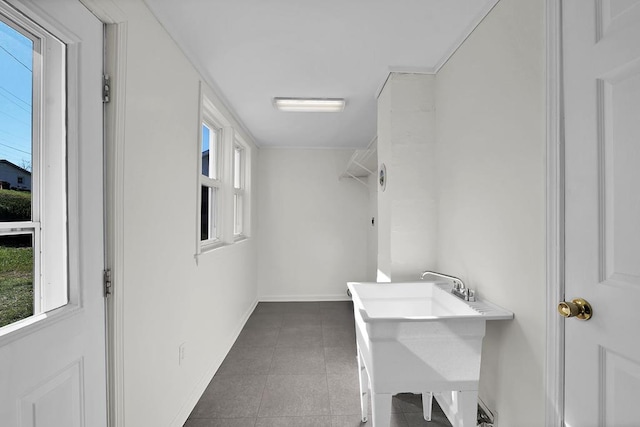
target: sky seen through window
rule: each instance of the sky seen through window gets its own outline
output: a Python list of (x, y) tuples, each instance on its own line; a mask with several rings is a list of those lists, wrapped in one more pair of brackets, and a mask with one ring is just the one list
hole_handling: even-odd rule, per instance
[(18, 166), (31, 170), (32, 136), (32, 82), (33, 42), (4, 22), (0, 21), (0, 159), (5, 159)]

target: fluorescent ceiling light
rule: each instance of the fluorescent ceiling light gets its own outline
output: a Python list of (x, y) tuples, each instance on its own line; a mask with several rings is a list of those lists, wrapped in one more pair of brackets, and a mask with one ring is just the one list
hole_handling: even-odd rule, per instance
[(285, 112), (343, 112), (345, 105), (345, 100), (341, 98), (286, 98), (276, 97), (274, 100), (274, 106), (279, 110)]

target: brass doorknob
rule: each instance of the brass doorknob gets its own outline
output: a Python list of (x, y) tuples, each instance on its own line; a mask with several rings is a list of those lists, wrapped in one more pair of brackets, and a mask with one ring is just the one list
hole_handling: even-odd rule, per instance
[(558, 311), (563, 317), (567, 318), (572, 317), (576, 317), (582, 320), (588, 320), (592, 317), (593, 311), (590, 303), (585, 300), (581, 298), (577, 298), (569, 302), (563, 302), (559, 303), (558, 307)]

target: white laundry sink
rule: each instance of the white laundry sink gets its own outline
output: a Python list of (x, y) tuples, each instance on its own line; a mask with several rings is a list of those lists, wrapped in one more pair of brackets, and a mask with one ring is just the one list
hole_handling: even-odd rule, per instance
[(347, 283), (353, 299), (360, 370), (360, 383), (362, 399), (363, 422), (367, 414), (367, 394), (371, 392), (373, 427), (388, 427), (390, 422), (391, 396), (402, 392), (422, 393), (426, 419), (430, 418), (431, 396), (435, 396), (443, 410), (454, 427), (476, 426), (477, 397), (483, 339), (487, 320), (504, 320), (513, 318), (513, 313), (482, 300), (471, 302), (465, 301), (450, 293), (452, 285), (446, 283), (421, 281), (406, 283)]

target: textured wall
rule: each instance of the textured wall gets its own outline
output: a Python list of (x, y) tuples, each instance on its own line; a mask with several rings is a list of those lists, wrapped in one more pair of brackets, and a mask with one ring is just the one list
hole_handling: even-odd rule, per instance
[(435, 77), (431, 75), (391, 73), (378, 99), (378, 164), (385, 164), (387, 172), (387, 182), (385, 192), (378, 186), (378, 250), (378, 269), (380, 273), (394, 281), (415, 280), (421, 271), (427, 268), (435, 268), (436, 254), (437, 218), (435, 174)]

